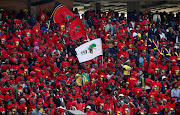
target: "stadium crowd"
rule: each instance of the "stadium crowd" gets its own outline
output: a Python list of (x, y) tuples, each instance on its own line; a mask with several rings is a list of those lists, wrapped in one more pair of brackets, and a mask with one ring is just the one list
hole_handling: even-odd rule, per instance
[[(64, 115), (67, 110), (80, 110), (84, 112), (88, 115), (147, 115), (176, 115), (180, 114), (180, 66), (179, 36), (180, 28), (180, 13), (176, 14), (163, 12), (158, 12), (154, 13), (150, 12), (128, 12), (128, 19), (123, 13), (119, 14), (110, 9), (108, 13), (101, 12), (97, 13), (92, 10), (86, 11), (81, 20), (86, 31), (87, 35), (75, 41), (70, 38), (68, 26), (69, 22), (62, 24), (49, 23), (49, 15), (42, 11), (38, 19), (34, 16), (30, 17), (27, 13), (22, 11), (18, 14), (15, 14), (11, 11), (7, 9), (2, 12), (2, 19), (0, 29), (0, 106), (0, 113), (4, 115), (39, 115), (43, 114), (48, 115)], [(104, 55), (83, 63), (79, 63), (75, 52), (75, 48), (80, 45), (96, 38), (102, 38), (103, 54)], [(75, 10), (75, 16), (79, 15), (77, 10)]]

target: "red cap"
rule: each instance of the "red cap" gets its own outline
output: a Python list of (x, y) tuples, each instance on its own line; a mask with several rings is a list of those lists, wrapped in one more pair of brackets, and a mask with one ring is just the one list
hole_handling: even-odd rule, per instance
[(170, 44), (173, 44), (172, 40), (171, 42), (170, 40)]

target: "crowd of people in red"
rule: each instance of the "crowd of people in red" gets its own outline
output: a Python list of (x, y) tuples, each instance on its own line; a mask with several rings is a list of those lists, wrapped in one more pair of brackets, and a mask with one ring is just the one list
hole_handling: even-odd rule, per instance
[[(128, 14), (128, 20), (124, 14), (119, 14), (111, 10), (107, 13), (100, 12), (96, 13), (91, 10), (82, 15), (81, 21), (84, 26), (87, 36), (80, 38), (76, 41), (72, 40), (69, 35), (69, 22), (62, 24), (49, 23), (47, 14), (42, 11), (39, 18), (29, 17), (25, 14), (21, 13), (17, 15), (6, 9), (2, 14), (2, 19), (0, 29), (0, 106), (0, 114), (5, 115), (42, 115), (64, 115), (67, 110), (79, 110), (89, 115), (147, 115), (171, 115), (180, 114), (180, 66), (179, 68), (180, 60), (179, 43), (180, 21), (180, 13), (176, 14), (163, 12), (159, 13), (146, 12), (142, 13), (133, 12)], [(101, 56), (83, 63), (79, 63), (74, 49), (80, 45), (96, 38), (101, 38), (103, 49), (103, 60)], [(77, 9), (74, 13), (78, 16)]]

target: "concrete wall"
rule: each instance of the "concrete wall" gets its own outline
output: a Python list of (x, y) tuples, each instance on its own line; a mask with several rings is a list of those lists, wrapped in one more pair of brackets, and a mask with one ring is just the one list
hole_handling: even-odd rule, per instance
[[(39, 0), (0, 0), (0, 8), (14, 10), (17, 14), (21, 9), (23, 10), (25, 9), (30, 10), (29, 4), (30, 6), (30, 1), (32, 2), (41, 1)], [(54, 6), (54, 3), (56, 2), (49, 2), (51, 3), (42, 4), (44, 5), (32, 6), (31, 8), (31, 12), (33, 12), (33, 14), (39, 15), (40, 11), (40, 10), (44, 10), (45, 9), (49, 12), (51, 12), (53, 10)], [(73, 7), (73, 0), (55, 0), (57, 1), (68, 7), (70, 9), (74, 8)]]
[[(53, 10), (55, 2), (49, 2), (51, 3), (47, 3), (42, 5), (36, 6), (36, 13), (39, 14), (41, 10), (42, 10), (46, 9), (49, 13), (50, 12)], [(55, 0), (61, 3), (70, 9), (74, 8), (73, 7), (73, 0)], [(36, 0), (38, 1), (40, 0)]]
[(7, 8), (11, 10), (14, 10), (17, 14), (21, 9), (25, 10), (23, 9), (28, 9), (29, 7), (28, 8), (29, 2), (29, 0), (0, 0), (0, 8), (4, 9), (8, 9)]

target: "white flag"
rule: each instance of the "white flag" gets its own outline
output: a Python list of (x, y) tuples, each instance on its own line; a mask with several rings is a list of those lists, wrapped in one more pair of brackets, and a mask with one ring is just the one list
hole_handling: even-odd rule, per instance
[(93, 40), (83, 44), (75, 49), (76, 53), (77, 53), (77, 57), (80, 63), (88, 61), (93, 59), (94, 58), (103, 54), (102, 49), (102, 42), (100, 38)]

